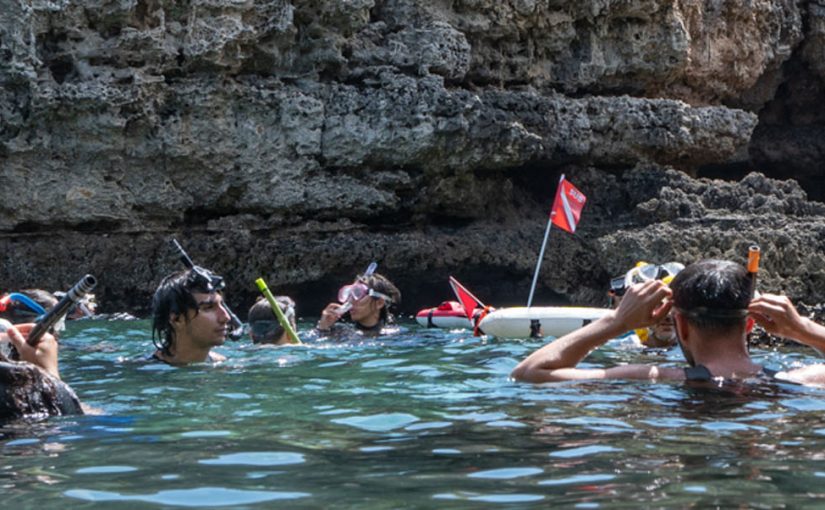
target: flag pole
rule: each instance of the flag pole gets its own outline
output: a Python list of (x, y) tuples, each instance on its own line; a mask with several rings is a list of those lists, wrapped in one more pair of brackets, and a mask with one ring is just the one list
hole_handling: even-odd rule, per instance
[(531, 307), (535, 289), (536, 287), (541, 265), (545, 252), (546, 247), (548, 240), (552, 224), (552, 219), (548, 219), (548, 221), (541, 249), (535, 270), (529, 295), (527, 306), (528, 308)]
[[(528, 299), (527, 308), (531, 307), (534, 294), (541, 266), (552, 225), (552, 221), (553, 211), (551, 211), (546, 228), (544, 237), (536, 267)], [(561, 186), (565, 176), (562, 174), (559, 181), (559, 186)]]

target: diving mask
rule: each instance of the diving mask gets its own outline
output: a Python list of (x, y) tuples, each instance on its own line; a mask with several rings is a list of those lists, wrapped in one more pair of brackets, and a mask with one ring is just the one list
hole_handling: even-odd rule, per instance
[(670, 262), (660, 265), (641, 262), (625, 274), (624, 286), (629, 287), (637, 283), (641, 283), (657, 279), (669, 284), (673, 279), (685, 266), (677, 262)]
[(281, 332), (285, 331), (277, 320), (258, 320), (249, 323), (249, 329), (254, 340), (267, 341), (273, 341), (278, 340), (275, 336), (276, 331), (280, 330)]
[(627, 288), (626, 285), (625, 276), (619, 276), (611, 279), (610, 284), (610, 290), (614, 296), (623, 296), (625, 293)]
[(358, 281), (357, 283), (346, 285), (340, 288), (338, 292), (338, 300), (342, 303), (355, 302), (360, 300), (367, 296), (375, 298), (381, 298), (391, 303), (393, 299), (387, 295), (370, 288), (365, 284)]
[(215, 274), (209, 270), (196, 265), (191, 268), (185, 284), (186, 288), (192, 290), (200, 292), (209, 293), (217, 292), (223, 290), (225, 286), (224, 278)]

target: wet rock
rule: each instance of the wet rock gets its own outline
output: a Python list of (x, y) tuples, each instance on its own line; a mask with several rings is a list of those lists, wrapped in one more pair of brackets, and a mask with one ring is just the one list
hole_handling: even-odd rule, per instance
[[(0, 269), (3, 287), (43, 286), (64, 290), (86, 271), (99, 275), (103, 311), (144, 311), (156, 281), (179, 265), (166, 248), (169, 237), (178, 237), (196, 261), (226, 275), (242, 310), (255, 295), (249, 283), (259, 276), (298, 299), (300, 313), (316, 314), (338, 285), (373, 260), (402, 286), (409, 311), (447, 296), (446, 277), (452, 273), (494, 304), (522, 304), (526, 297), (555, 184), (564, 172), (589, 196), (578, 234), (553, 232), (537, 298), (552, 302), (601, 303), (608, 279), (641, 259), (686, 261), (706, 256), (741, 256), (743, 247), (758, 241), (766, 252), (765, 285), (782, 286), (813, 302), (823, 300), (822, 210), (805, 196), (822, 199), (818, 134), (822, 125), (821, 1), (759, 0), (748, 4), (647, 0), (641, 2), (464, 0), (447, 4), (409, 0), (327, 2), (278, 0), (177, 2), (102, 0), (46, 2), (0, 1), (0, 252), (9, 255)], [(724, 180), (696, 179), (707, 174)]]
[(47, 374), (30, 363), (0, 361), (0, 421), (5, 422), (16, 418), (76, 414), (83, 414), (79, 400), (71, 388), (61, 381)]

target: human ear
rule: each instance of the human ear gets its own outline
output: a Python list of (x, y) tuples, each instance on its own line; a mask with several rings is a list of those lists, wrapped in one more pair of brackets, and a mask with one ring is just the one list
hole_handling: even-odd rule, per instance
[(682, 314), (675, 310), (673, 314), (674, 324), (675, 328), (678, 336), (681, 342), (685, 344), (689, 343), (690, 339), (688, 337), (688, 327), (687, 320)]
[(178, 326), (182, 324), (184, 320), (184, 318), (183, 314), (180, 314), (170, 313), (169, 318), (169, 322), (174, 328), (174, 326)]

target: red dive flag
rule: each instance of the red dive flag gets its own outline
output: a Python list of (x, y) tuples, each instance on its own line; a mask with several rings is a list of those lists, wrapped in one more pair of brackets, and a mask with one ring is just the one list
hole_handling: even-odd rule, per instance
[(558, 186), (550, 216), (553, 224), (570, 233), (575, 233), (576, 226), (580, 218), (582, 210), (586, 201), (586, 196), (568, 181), (562, 175)]
[(454, 277), (450, 276), (449, 278), (449, 282), (457, 298), (461, 303), (468, 318), (472, 321), (474, 309), (478, 306), (484, 307), (484, 304), (455, 279)]

